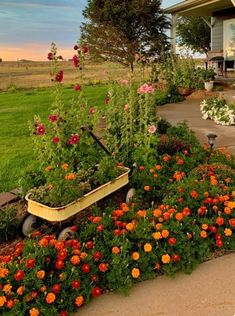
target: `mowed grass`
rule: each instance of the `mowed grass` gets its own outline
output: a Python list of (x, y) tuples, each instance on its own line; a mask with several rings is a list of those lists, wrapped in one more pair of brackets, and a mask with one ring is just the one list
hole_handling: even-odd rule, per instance
[[(19, 179), (24, 173), (25, 168), (35, 159), (32, 142), (29, 130), (29, 122), (33, 120), (34, 115), (39, 115), (43, 120), (48, 118), (50, 106), (53, 100), (53, 96), (52, 89), (35, 89), (37, 90), (17, 91), (13, 93), (7, 92), (0, 93), (0, 152), (1, 156), (0, 161), (0, 192), (10, 190), (18, 186)], [(93, 105), (102, 106), (107, 93), (107, 85), (101, 86), (88, 86), (84, 88), (84, 95), (88, 101), (89, 104)], [(75, 93), (72, 88), (65, 88), (63, 97), (65, 102), (70, 100)]]

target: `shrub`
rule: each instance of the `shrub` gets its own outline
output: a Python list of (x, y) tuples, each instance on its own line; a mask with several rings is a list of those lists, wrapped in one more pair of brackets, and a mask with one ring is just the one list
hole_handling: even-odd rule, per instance
[(171, 125), (167, 120), (166, 120), (162, 118), (158, 121), (158, 132), (161, 136), (161, 134), (166, 134), (169, 127), (170, 129)]
[(15, 237), (17, 233), (18, 221), (16, 218), (16, 209), (14, 208), (9, 207), (5, 207), (0, 209), (0, 242), (11, 240)]
[(158, 144), (157, 151), (159, 155), (167, 154), (172, 155), (178, 152), (180, 152), (187, 151), (189, 154), (191, 150), (191, 144), (188, 143), (180, 138), (176, 137), (168, 136), (166, 135), (162, 135)]

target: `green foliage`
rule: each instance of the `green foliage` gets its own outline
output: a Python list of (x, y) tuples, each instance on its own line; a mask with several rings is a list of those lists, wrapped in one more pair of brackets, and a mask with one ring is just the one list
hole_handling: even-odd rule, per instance
[(160, 135), (168, 133), (167, 132), (168, 128), (172, 127), (171, 126), (171, 124), (166, 120), (162, 118), (158, 121), (158, 132)]
[(155, 57), (164, 51), (169, 49), (169, 43), (165, 34), (165, 30), (169, 29), (169, 23), (163, 11), (160, 7), (162, 1), (151, 1), (147, 0), (141, 1), (129, 0), (122, 1), (98, 0), (89, 0), (86, 8), (83, 13), (87, 20), (82, 27), (82, 37), (89, 43), (91, 50), (91, 54), (100, 58), (113, 61), (117, 61), (125, 65), (130, 65), (133, 69), (133, 64), (135, 60), (135, 55), (138, 54), (145, 57)]
[(207, 54), (210, 49), (211, 36), (211, 32), (210, 28), (207, 24), (202, 17), (191, 16), (189, 17), (180, 17), (177, 27), (177, 35), (179, 39), (179, 45), (191, 49), (194, 53), (199, 52), (197, 53)]
[(163, 155), (163, 154), (167, 154), (172, 155), (178, 152), (181, 152), (186, 151), (189, 153), (191, 150), (191, 144), (185, 141), (180, 138), (171, 136), (163, 135), (160, 139), (157, 149), (158, 154)]
[(4, 207), (0, 208), (0, 242), (7, 241), (12, 239), (16, 236), (17, 232), (18, 221), (16, 218), (16, 209), (15, 209), (11, 207)]
[(216, 74), (213, 68), (203, 69), (205, 68), (200, 69), (200, 68), (196, 71), (198, 72), (198, 76), (202, 78), (204, 82), (209, 82), (215, 79), (215, 76)]

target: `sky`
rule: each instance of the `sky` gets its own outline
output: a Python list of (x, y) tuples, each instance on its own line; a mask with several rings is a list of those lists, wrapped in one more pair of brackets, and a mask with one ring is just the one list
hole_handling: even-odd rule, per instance
[[(80, 26), (83, 20), (82, 12), (86, 5), (87, 0), (0, 0), (0, 57), (3, 61), (12, 60), (16, 61), (21, 59), (36, 60), (45, 60), (52, 41), (57, 44), (59, 54), (66, 58), (70, 58), (73, 53), (72, 48), (79, 37)], [(180, 0), (162, 0), (162, 7), (166, 7), (174, 4), (180, 2)]]

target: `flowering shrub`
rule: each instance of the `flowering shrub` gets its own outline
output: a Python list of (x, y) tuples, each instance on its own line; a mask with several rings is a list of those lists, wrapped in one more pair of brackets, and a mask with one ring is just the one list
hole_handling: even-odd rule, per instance
[[(42, 122), (39, 116), (35, 116), (34, 123), (31, 127), (37, 161), (40, 166), (39, 171), (42, 175), (41, 177), (42, 181), (41, 186), (31, 190), (33, 198), (38, 201), (51, 206), (62, 206), (80, 197), (98, 185), (110, 180), (110, 174), (115, 176), (120, 174), (113, 159), (106, 166), (103, 162), (102, 167), (97, 167), (97, 164), (106, 158), (103, 152), (90, 135), (88, 131), (92, 128), (96, 130), (99, 117), (99, 108), (91, 107), (83, 97), (82, 87), (77, 82), (74, 86), (74, 98), (67, 104), (62, 101), (62, 85), (64, 73), (59, 68), (58, 60), (63, 57), (57, 55), (57, 48), (53, 43), (48, 58), (52, 63), (51, 77), (55, 88), (55, 98), (50, 110), (50, 114), (47, 123)], [(72, 60), (74, 67), (79, 69), (79, 73), (84, 67), (84, 59), (89, 50), (86, 44), (79, 44), (74, 47), (76, 53)], [(82, 81), (83, 74), (81, 73), (80, 80)], [(103, 174), (107, 175), (106, 180)]]
[(202, 101), (200, 105), (200, 107), (203, 119), (209, 119), (214, 120), (217, 124), (222, 125), (234, 125), (235, 123), (235, 107), (232, 105), (228, 105), (225, 100), (220, 98), (214, 97), (215, 98), (210, 98)]

